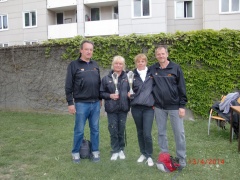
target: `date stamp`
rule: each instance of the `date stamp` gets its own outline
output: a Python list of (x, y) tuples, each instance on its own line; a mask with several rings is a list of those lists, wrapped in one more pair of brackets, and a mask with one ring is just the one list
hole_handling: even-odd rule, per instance
[(201, 159), (191, 158), (193, 159), (188, 159), (188, 164), (197, 165), (197, 164), (202, 165), (223, 165), (225, 163), (224, 159)]

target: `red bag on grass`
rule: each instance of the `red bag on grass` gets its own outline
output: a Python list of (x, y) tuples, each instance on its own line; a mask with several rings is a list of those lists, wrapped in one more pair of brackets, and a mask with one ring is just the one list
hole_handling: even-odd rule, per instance
[(181, 165), (168, 153), (160, 153), (157, 161), (157, 168), (162, 171), (165, 172), (172, 172), (176, 170), (177, 170), (177, 168)]

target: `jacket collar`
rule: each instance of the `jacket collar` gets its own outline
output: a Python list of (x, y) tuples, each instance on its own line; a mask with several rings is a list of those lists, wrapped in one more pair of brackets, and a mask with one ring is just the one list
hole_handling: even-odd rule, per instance
[[(79, 57), (78, 60), (79, 62), (83, 62), (88, 63), (80, 58), (82, 57)], [(89, 63), (92, 63), (92, 59), (90, 59)]]

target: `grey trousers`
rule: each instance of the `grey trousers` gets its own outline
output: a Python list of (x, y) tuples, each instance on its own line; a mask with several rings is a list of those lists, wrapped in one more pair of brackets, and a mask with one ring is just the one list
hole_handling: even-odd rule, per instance
[(169, 152), (168, 146), (167, 131), (167, 123), (168, 115), (169, 115), (174, 136), (176, 147), (176, 157), (180, 158), (179, 159), (180, 165), (185, 166), (186, 166), (186, 147), (185, 134), (184, 130), (183, 119), (179, 117), (179, 111), (177, 110), (166, 110), (160, 109), (155, 107), (155, 116), (157, 124), (158, 130), (158, 143), (160, 148), (162, 152)]

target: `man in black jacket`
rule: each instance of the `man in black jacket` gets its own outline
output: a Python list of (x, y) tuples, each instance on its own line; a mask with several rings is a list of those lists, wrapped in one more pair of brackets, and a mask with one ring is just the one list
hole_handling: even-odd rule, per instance
[(166, 134), (167, 128), (166, 129), (168, 116), (169, 114), (174, 135), (176, 146), (176, 154), (182, 169), (186, 166), (186, 146), (183, 119), (185, 115), (185, 106), (187, 102), (186, 90), (184, 77), (180, 66), (174, 63), (168, 59), (168, 53), (167, 48), (163, 46), (158, 46), (155, 51), (155, 56), (158, 62), (151, 66), (150, 70), (153, 77), (154, 81), (153, 93), (155, 101), (155, 112), (156, 120), (158, 128), (158, 142), (161, 152), (168, 152), (168, 142)]
[(70, 114), (75, 114), (75, 122), (73, 142), (72, 157), (74, 163), (80, 163), (80, 156), (79, 152), (82, 142), (84, 135), (84, 129), (87, 119), (89, 120), (90, 134), (90, 139), (92, 144), (91, 148), (92, 152), (92, 161), (96, 162), (100, 160), (99, 151), (99, 129), (100, 107), (99, 93), (101, 80), (100, 77), (99, 67), (97, 63), (91, 59), (93, 52), (94, 44), (90, 41), (86, 40), (81, 43), (80, 48), (80, 57), (76, 60), (70, 63), (67, 69), (65, 88), (66, 99), (68, 103), (68, 110)]

